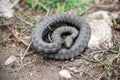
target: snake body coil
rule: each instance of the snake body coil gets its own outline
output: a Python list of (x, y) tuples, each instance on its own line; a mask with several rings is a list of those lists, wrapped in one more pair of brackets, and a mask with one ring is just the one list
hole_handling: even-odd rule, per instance
[[(31, 40), (33, 45), (37, 50), (39, 52), (44, 54), (42, 55), (46, 55), (50, 58), (59, 59), (69, 59), (77, 56), (82, 52), (83, 52), (85, 48), (86, 48), (90, 38), (91, 34), (91, 30), (88, 24), (79, 16), (77, 16), (69, 14), (56, 14), (58, 15), (49, 16), (51, 17), (46, 17), (42, 19), (39, 19), (36, 25), (36, 26), (33, 31), (31, 36)], [(48, 32), (47, 30), (50, 26), (58, 24), (61, 23), (67, 24), (67, 26), (63, 26), (59, 28), (56, 29), (53, 33), (51, 37), (52, 38), (52, 42), (50, 43), (45, 42), (43, 39), (44, 36), (45, 38), (45, 33)], [(63, 33), (70, 33), (70, 35), (66, 35), (68, 36), (64, 39), (64, 41), (66, 45), (66, 47), (62, 47), (63, 42), (61, 36), (65, 34)]]

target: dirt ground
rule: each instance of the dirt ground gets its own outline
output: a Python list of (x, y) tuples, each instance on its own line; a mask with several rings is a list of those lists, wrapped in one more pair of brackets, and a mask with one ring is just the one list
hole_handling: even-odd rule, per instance
[[(33, 28), (31, 23), (33, 23), (34, 24), (38, 18), (39, 17), (46, 14), (45, 12), (42, 12), (42, 14), (39, 14), (40, 12), (35, 11), (31, 9), (23, 3), (21, 3), (16, 7), (15, 8), (16, 12), (14, 13), (18, 14), (11, 19), (12, 20), (2, 19), (1, 17), (1, 23), (4, 25), (0, 26), (0, 80), (66, 80), (59, 75), (59, 71), (63, 69), (65, 69), (69, 71), (71, 73), (72, 77), (72, 78), (68, 80), (120, 80), (120, 55), (117, 54), (119, 53), (114, 53), (110, 50), (114, 50), (118, 51), (120, 42), (120, 34), (119, 30), (120, 28), (120, 24), (115, 25), (115, 28), (117, 25), (117, 30), (113, 28), (113, 32), (114, 38), (113, 37), (114, 42), (114, 46), (112, 49), (106, 50), (99, 50), (95, 51), (87, 49), (86, 48), (85, 52), (81, 55), (72, 60), (59, 60), (45, 59), (36, 52), (31, 47), (28, 51), (27, 48), (29, 47), (25, 45), (27, 44), (23, 44), (20, 40), (21, 39), (28, 43), (30, 39), (30, 34)], [(15, 56), (16, 57), (16, 61), (8, 65), (4, 65), (5, 61), (11, 56)], [(14, 34), (14, 32), (15, 31), (18, 37), (16, 38)], [(2, 23), (8, 23), (10, 24), (5, 25)], [(23, 20), (24, 17), (26, 17), (26, 21)], [(96, 10), (101, 10), (100, 8)], [(33, 16), (32, 18), (29, 16)], [(13, 28), (14, 30), (12, 33)], [(112, 11), (115, 12), (117, 11)], [(26, 54), (25, 56), (23, 55)]]

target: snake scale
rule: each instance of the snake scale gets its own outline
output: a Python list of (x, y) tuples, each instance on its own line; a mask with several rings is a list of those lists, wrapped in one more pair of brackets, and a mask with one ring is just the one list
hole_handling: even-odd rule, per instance
[[(59, 59), (69, 59), (77, 56), (81, 54), (79, 53), (82, 53), (87, 46), (91, 36), (91, 31), (90, 26), (86, 23), (84, 19), (83, 20), (80, 16), (69, 14), (57, 14), (55, 15), (54, 15), (40, 19), (38, 20), (34, 29), (32, 32), (31, 37), (31, 41), (34, 47), (36, 48), (38, 52), (44, 55), (46, 55), (50, 58)], [(68, 24), (67, 25), (62, 26), (56, 29), (52, 34), (51, 39), (52, 37), (52, 42), (50, 43), (46, 42), (43, 38), (43, 37), (47, 37), (45, 35), (49, 27), (55, 25), (60, 23)], [(69, 33), (64, 40), (63, 42), (62, 35)], [(64, 48), (63, 46), (62, 44), (64, 44)]]

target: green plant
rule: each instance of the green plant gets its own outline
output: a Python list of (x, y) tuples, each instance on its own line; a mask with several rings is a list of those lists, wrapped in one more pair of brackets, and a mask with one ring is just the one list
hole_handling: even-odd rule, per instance
[(119, 56), (120, 54), (120, 45), (118, 51), (116, 50), (110, 50), (114, 53), (118, 53)]
[(31, 8), (35, 8), (37, 5), (37, 3), (33, 0), (24, 0), (24, 2), (28, 4)]
[(57, 11), (58, 9), (59, 13), (63, 13), (65, 10), (65, 5), (61, 6), (60, 3), (57, 3)]
[(117, 23), (115, 19), (112, 19), (111, 24), (111, 25), (113, 28), (116, 24), (117, 26)]
[(48, 38), (49, 42), (52, 42), (51, 35), (52, 35), (52, 31), (49, 31), (48, 34)]
[(35, 8), (36, 6), (37, 5), (38, 5), (45, 9), (46, 10), (50, 9), (51, 11), (51, 9), (56, 10), (61, 13), (67, 10), (73, 9), (77, 9), (75, 10), (82, 12), (80, 13), (85, 13), (87, 11), (86, 7), (86, 3), (91, 3), (94, 1), (92, 0), (39, 0), (37, 3), (33, 0), (24, 0), (26, 3), (30, 5), (30, 7)]
[[(120, 45), (118, 50), (110, 50), (111, 52), (116, 53), (118, 54), (114, 57), (112, 57), (114, 58), (109, 61), (106, 61), (100, 62), (100, 66), (102, 67), (101, 74), (98, 80), (110, 80), (108, 79), (114, 80), (111, 78), (115, 78), (113, 76), (119, 77), (120, 75), (119, 74), (120, 66), (119, 68), (120, 64)], [(115, 79), (117, 79), (116, 77)]]
[(117, 61), (116, 63), (120, 65), (120, 45), (118, 51), (114, 50), (110, 50), (114, 53), (117, 53), (118, 54), (116, 60), (117, 58), (116, 62)]

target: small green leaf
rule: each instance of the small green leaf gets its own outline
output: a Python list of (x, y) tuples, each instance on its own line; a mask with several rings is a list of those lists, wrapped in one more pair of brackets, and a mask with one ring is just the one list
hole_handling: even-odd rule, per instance
[(30, 25), (32, 29), (33, 28), (35, 27), (35, 24), (32, 24)]
[(112, 19), (112, 24), (114, 25), (118, 24), (117, 23), (115, 19)]

